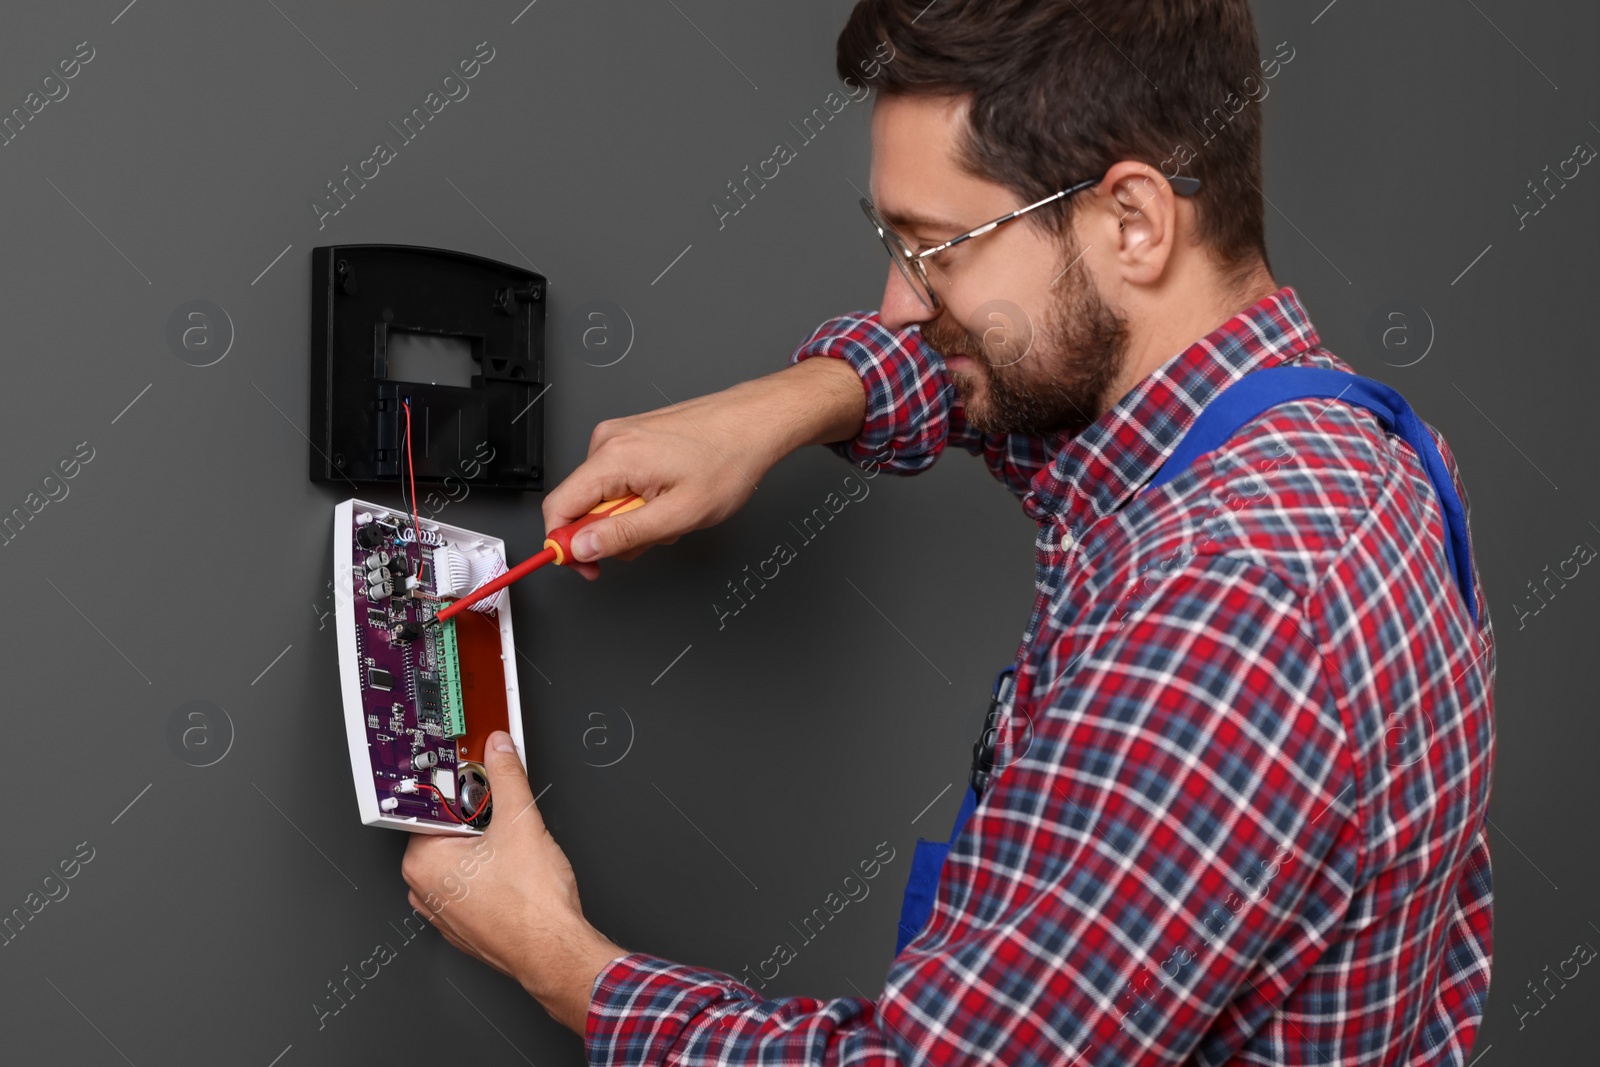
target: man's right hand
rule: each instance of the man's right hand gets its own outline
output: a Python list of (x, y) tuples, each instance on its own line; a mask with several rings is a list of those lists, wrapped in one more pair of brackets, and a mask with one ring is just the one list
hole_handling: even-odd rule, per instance
[(578, 519), (600, 502), (637, 492), (647, 500), (646, 506), (593, 523), (573, 539), (574, 568), (591, 580), (599, 575), (595, 560), (614, 556), (631, 560), (652, 545), (673, 543), (684, 533), (718, 524), (743, 506), (772, 465), (803, 445), (850, 439), (860, 431), (865, 415), (865, 392), (856, 371), (841, 359), (820, 356), (724, 391), (633, 416), (604, 421), (594, 428), (586, 460), (545, 497), (542, 508), (546, 531)]

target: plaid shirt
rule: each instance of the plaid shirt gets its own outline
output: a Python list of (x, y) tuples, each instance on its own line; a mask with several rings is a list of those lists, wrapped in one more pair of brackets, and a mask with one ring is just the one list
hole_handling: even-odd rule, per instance
[[(1415, 452), (1361, 410), (1335, 400), (1280, 404), (1165, 486), (1141, 493), (1202, 407), (1247, 371), (1278, 364), (1350, 369), (1323, 348), (1292, 288), (1284, 288), (1233, 318), (1153, 372), (1081, 435), (1047, 440), (971, 430), (945, 369), (914, 328), (892, 333), (868, 313), (828, 321), (791, 358), (844, 357), (863, 376), (869, 411), (859, 438), (830, 447), (862, 465), (891, 445), (897, 473), (924, 470), (952, 443), (981, 456), (1038, 523), (1036, 602), (1019, 648), (1017, 692), (993, 781), (945, 862), (930, 923), (893, 962), (877, 999), (765, 998), (731, 976), (635, 952), (610, 963), (594, 982), (585, 1045), (592, 1064), (851, 1064), (926, 1063), (1430, 1065), (1464, 1063), (1483, 1013), (1490, 971), (1492, 894), (1485, 824), (1492, 750), (1493, 642), (1486, 609), (1475, 627), (1447, 567), (1438, 499)], [(1464, 503), (1455, 460), (1438, 440)]]

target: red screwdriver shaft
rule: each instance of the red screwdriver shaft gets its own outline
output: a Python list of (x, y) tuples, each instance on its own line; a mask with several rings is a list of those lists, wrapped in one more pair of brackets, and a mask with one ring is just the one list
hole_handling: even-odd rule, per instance
[(491, 580), (460, 599), (454, 601), (439, 611), (435, 616), (438, 621), (445, 621), (474, 604), (490, 596), (542, 566), (556, 560), (556, 552), (551, 549), (545, 549), (517, 566)]
[(573, 522), (550, 531), (543, 550), (460, 599), (456, 600), (437, 612), (435, 619), (440, 622), (445, 621), (474, 604), (492, 595), (537, 569), (551, 562), (563, 565), (572, 563), (570, 538), (579, 530), (601, 519), (640, 507), (646, 502), (641, 496), (634, 494), (626, 497), (602, 502), (588, 513)]

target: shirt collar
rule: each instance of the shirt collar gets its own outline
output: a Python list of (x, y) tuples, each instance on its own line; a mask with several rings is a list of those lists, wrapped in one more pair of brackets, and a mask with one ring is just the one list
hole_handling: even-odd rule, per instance
[(1088, 509), (1094, 521), (1116, 511), (1161, 468), (1204, 406), (1220, 392), (1251, 370), (1272, 366), (1320, 345), (1320, 340), (1293, 288), (1285, 286), (1239, 313), (1156, 369), (1083, 432), (1063, 443), (1051, 462), (1032, 479), (1023, 508), (1036, 521), (1063, 515), (1074, 528), (1087, 524), (1077, 520)]

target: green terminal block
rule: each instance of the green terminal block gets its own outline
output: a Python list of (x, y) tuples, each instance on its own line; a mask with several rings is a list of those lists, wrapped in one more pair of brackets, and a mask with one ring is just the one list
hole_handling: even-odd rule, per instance
[(435, 649), (435, 658), (441, 683), (441, 703), (445, 718), (447, 734), (453, 738), (465, 735), (464, 707), (461, 693), (459, 660), (455, 624), (452, 618), (436, 626)]

